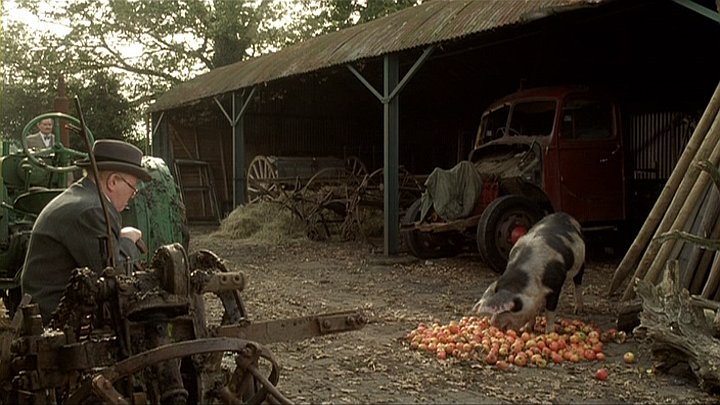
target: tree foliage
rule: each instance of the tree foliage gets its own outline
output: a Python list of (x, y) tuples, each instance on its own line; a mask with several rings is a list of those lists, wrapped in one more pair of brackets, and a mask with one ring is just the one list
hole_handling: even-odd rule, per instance
[[(62, 42), (62, 38), (50, 32), (40, 31), (37, 27), (6, 20), (0, 37), (3, 57), (2, 70), (2, 104), (0, 104), (0, 134), (3, 138), (18, 141), (26, 124), (38, 115), (54, 110), (54, 100), (58, 93), (57, 88), (60, 76), (64, 77), (67, 83), (66, 89), (68, 98), (79, 97), (85, 110), (86, 121), (97, 138), (112, 137), (131, 139), (136, 137), (135, 124), (139, 117), (137, 107), (130, 102), (124, 94), (123, 78), (108, 70), (97, 70), (79, 71), (75, 70), (72, 59), (68, 57), (68, 46)], [(37, 12), (37, 3), (30, 3), (30, 8)], [(74, 113), (74, 103), (70, 102), (71, 114)], [(7, 10), (3, 9), (4, 18)]]
[[(97, 139), (106, 138), (116, 138), (139, 142), (135, 126), (139, 115), (137, 109), (121, 94), (121, 82), (119, 77), (103, 71), (97, 71), (80, 81), (71, 76), (65, 88), (70, 102), (70, 114), (77, 116), (73, 99), (76, 95), (81, 102), (86, 123)], [(0, 116), (2, 123), (2, 137), (18, 141), (26, 124), (38, 115), (53, 111), (55, 97), (57, 96), (57, 82), (47, 84), (38, 82), (26, 84), (10, 82), (5, 84), (2, 90), (3, 100)], [(78, 145), (83, 145), (80, 139)]]
[(422, 0), (367, 0), (363, 1), (355, 0), (321, 0), (321, 6), (324, 11), (323, 19), (327, 22), (327, 31), (343, 29), (354, 25), (364, 23), (414, 5), (420, 4)]
[[(421, 0), (88, 0), (56, 0), (41, 2), (34, 0), (14, 0), (17, 6), (31, 11), (42, 23), (63, 27), (62, 32), (44, 31), (18, 23), (6, 23), (2, 32), (3, 58), (3, 103), (1, 116), (5, 130), (16, 134), (19, 121), (50, 109), (57, 77), (61, 74), (66, 77), (71, 94), (83, 94), (83, 104), (88, 110), (88, 122), (94, 114), (111, 114), (105, 119), (97, 121), (102, 133), (130, 136), (133, 126), (126, 123), (138, 121), (137, 111), (172, 86), (209, 70), (274, 51), (304, 39), (364, 22), (421, 2)], [(103, 109), (91, 104), (105, 102)], [(2, 19), (7, 20), (5, 7)], [(108, 99), (100, 100), (101, 94)]]
[[(43, 39), (33, 37), (29, 27), (19, 24), (8, 22), (0, 34), (2, 45), (3, 62), (2, 67), (2, 101), (0, 113), (3, 135), (15, 134), (19, 137), (19, 131), (25, 123), (20, 121), (49, 110), (52, 104), (50, 71), (57, 62), (56, 54), (53, 48), (45, 48), (38, 45)], [(37, 62), (42, 59), (42, 63)]]
[(291, 2), (264, 0), (161, 0), (146, 1), (137, 0), (75, 0), (49, 11), (48, 16), (53, 21), (67, 21), (69, 33), (57, 42), (65, 51), (65, 65), (76, 71), (112, 70), (122, 72), (130, 78), (132, 83), (127, 90), (134, 103), (142, 103), (150, 100), (173, 85), (206, 71), (265, 53), (282, 39), (282, 28), (267, 24), (287, 10)]
[[(134, 135), (133, 133), (136, 121), (128, 118), (138, 116), (135, 106), (121, 94), (121, 81), (119, 76), (106, 71), (97, 71), (90, 75), (88, 84), (70, 80), (68, 86), (70, 93), (75, 95), (79, 98), (87, 126), (91, 129), (96, 139), (110, 138), (123, 139), (133, 141)], [(75, 104), (71, 102), (71, 113), (75, 112)]]

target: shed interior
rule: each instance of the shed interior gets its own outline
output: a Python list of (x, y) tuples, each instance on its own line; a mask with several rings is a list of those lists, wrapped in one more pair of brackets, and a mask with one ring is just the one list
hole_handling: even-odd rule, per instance
[[(436, 167), (449, 168), (468, 156), (483, 111), (493, 100), (522, 88), (568, 84), (579, 84), (605, 88), (620, 98), (627, 113), (682, 111), (699, 118), (720, 79), (720, 70), (713, 60), (718, 51), (720, 24), (681, 5), (668, 1), (617, 1), (590, 8), (556, 14), (520, 25), (503, 27), (439, 45), (400, 93), (399, 164), (415, 175), (427, 175)], [(383, 104), (344, 66), (333, 66), (315, 72), (259, 84), (244, 116), (246, 166), (257, 155), (276, 156), (359, 157), (370, 171), (383, 166)], [(165, 112), (174, 159), (200, 160), (209, 163), (212, 186), (219, 201), (221, 214), (227, 214), (233, 207), (233, 160), (232, 127), (213, 99), (205, 99), (188, 106)], [(378, 92), (383, 93), (383, 57), (356, 62), (352, 64)], [(402, 77), (418, 59), (424, 49), (411, 49), (399, 53)], [(206, 202), (185, 196), (190, 218)], [(231, 110), (232, 94), (217, 97), (227, 111)]]

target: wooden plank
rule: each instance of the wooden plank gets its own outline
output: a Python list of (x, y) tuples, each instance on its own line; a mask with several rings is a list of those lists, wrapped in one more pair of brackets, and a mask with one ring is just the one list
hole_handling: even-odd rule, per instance
[(417, 223), (413, 225), (402, 225), (401, 230), (415, 229), (421, 232), (436, 233), (455, 231), (461, 232), (472, 227), (476, 227), (481, 216), (482, 215), (477, 215), (455, 221), (435, 223)]

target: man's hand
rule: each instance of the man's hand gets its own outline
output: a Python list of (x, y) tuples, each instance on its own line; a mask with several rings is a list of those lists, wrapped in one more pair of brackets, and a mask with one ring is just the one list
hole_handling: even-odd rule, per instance
[(142, 231), (134, 227), (127, 226), (129, 227), (123, 227), (120, 232), (120, 237), (128, 238), (129, 239), (133, 241), (133, 243), (137, 243), (142, 237)]

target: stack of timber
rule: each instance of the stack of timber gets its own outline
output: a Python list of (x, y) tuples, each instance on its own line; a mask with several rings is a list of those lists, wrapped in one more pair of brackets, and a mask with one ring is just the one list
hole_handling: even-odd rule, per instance
[[(720, 159), (720, 85), (719, 83), (710, 101), (677, 164), (641, 229), (614, 274), (609, 293), (613, 294), (623, 286), (622, 301), (634, 299), (636, 280), (642, 280), (655, 285), (661, 280), (668, 260), (678, 260), (680, 267), (680, 282), (682, 287), (704, 298), (716, 301), (720, 300), (720, 253), (712, 242), (720, 237), (720, 222), (717, 217), (720, 210), (720, 177), (718, 170)], [(630, 273), (634, 269), (631, 281), (626, 282)]]
[[(624, 285), (623, 301), (618, 318), (618, 328), (625, 330), (631, 325), (638, 338), (648, 340), (652, 351), (654, 366), (659, 370), (667, 371), (679, 365), (686, 365), (696, 377), (701, 388), (709, 392), (720, 392), (720, 235), (720, 172), (718, 168), (720, 159), (720, 88), (719, 84), (690, 140), (642, 228), (614, 274), (610, 289), (610, 295)], [(633, 267), (635, 271), (631, 281), (625, 282)]]

